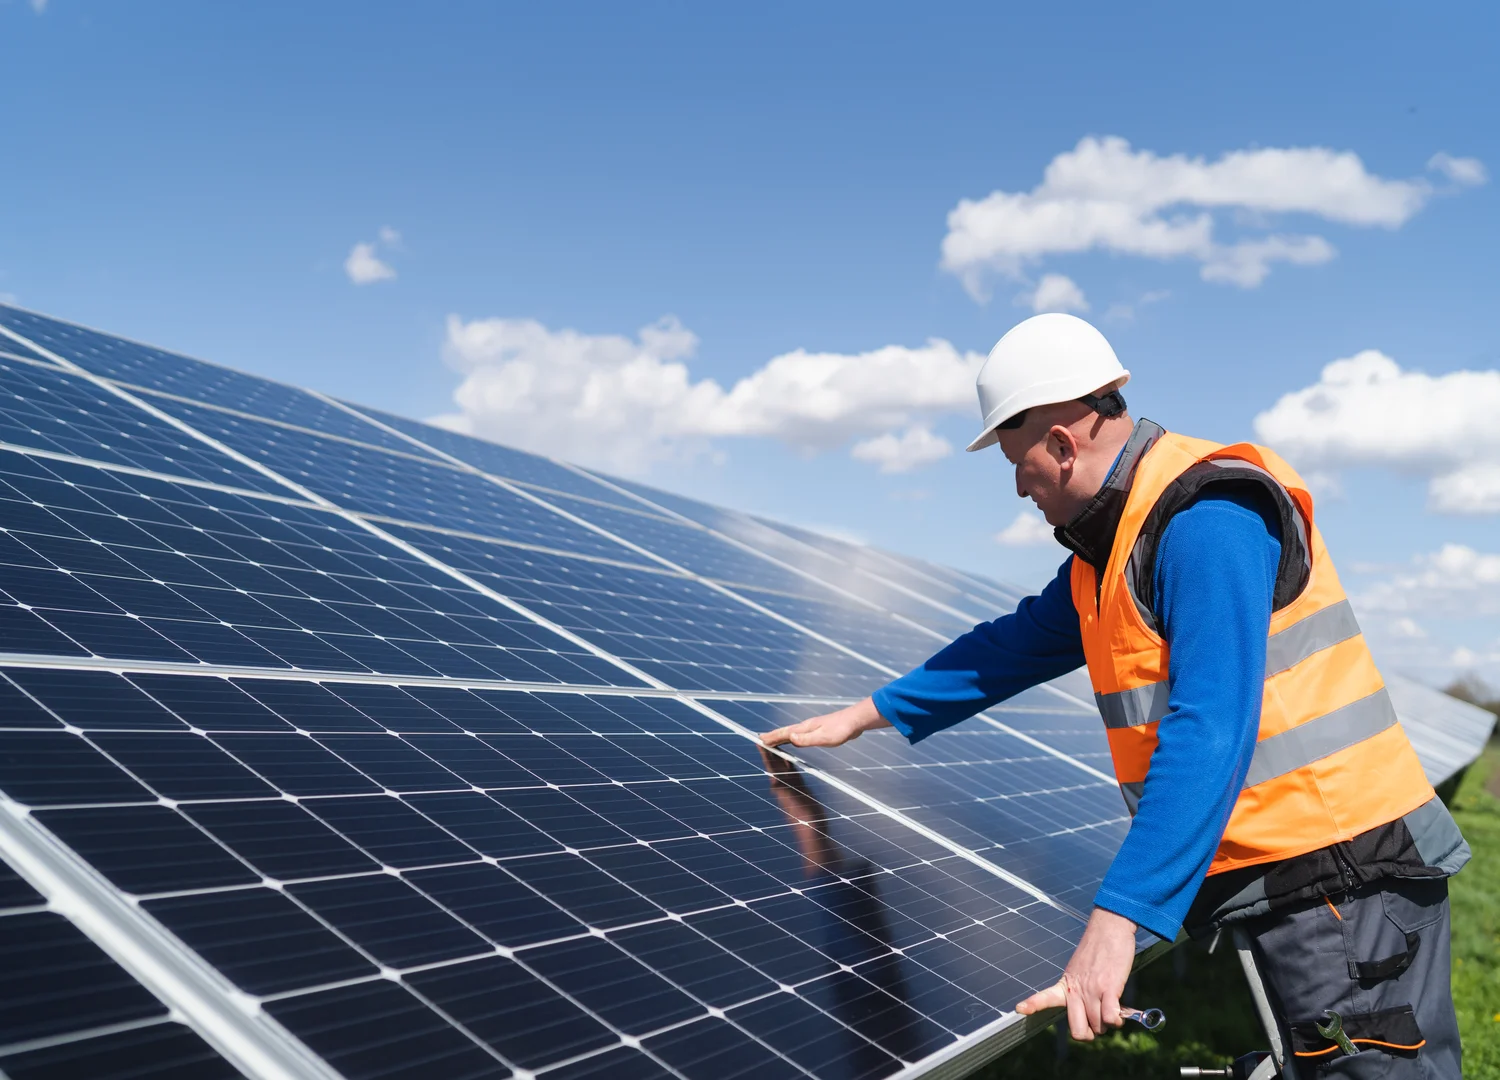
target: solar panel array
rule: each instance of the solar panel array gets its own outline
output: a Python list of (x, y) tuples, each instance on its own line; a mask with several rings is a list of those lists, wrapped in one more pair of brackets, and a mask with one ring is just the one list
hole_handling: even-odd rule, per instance
[(859, 698), (977, 622), (1013, 608), (1021, 592), (991, 581), (763, 521), (21, 311), (0, 306), (0, 1067), (6, 1077), (250, 1077), (855, 1078), (954, 1073), (1020, 1037), (1014, 1002), (1057, 979), (1127, 822), (1086, 685), (1072, 679), (1028, 692), (977, 721), (913, 747), (877, 732), (838, 752), (764, 753), (748, 734)]

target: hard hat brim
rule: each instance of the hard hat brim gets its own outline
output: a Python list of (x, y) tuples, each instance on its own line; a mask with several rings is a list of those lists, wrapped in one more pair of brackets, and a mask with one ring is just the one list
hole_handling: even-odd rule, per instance
[[(1028, 409), (1075, 399), (1079, 395), (1069, 392), (1067, 396), (1059, 397), (1042, 389), (1041, 393), (1023, 394), (1002, 406), (989, 418), (990, 422), (966, 448), (966, 452), (972, 452), (986, 448), (998, 442), (998, 430), (1006, 421)], [(1130, 371), (1122, 369), (1120, 377), (1102, 386), (1077, 392), (1083, 394), (1109, 389), (1113, 390), (1122, 388), (1130, 380)]]
[(998, 424), (985, 430), (966, 447), (966, 452), (972, 452), (986, 448), (998, 442)]

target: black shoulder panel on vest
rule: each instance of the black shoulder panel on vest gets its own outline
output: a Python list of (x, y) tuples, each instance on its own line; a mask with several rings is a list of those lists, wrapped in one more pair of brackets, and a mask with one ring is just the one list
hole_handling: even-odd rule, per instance
[(1211, 486), (1226, 490), (1245, 487), (1267, 493), (1277, 508), (1282, 534), (1281, 551), (1273, 597), (1273, 611), (1282, 609), (1302, 594), (1309, 580), (1311, 555), (1302, 517), (1284, 488), (1268, 473), (1252, 465), (1219, 459), (1197, 463), (1185, 471), (1163, 491), (1143, 524), (1127, 567), (1128, 583), (1142, 612), (1149, 612), (1159, 630), (1159, 617), (1155, 611), (1154, 570), (1161, 540), (1170, 521)]

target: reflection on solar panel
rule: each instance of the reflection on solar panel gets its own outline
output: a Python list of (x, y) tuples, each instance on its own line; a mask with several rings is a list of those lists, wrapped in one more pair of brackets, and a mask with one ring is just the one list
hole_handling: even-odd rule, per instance
[(7, 1077), (250, 1077), (865, 1078), (963, 1071), (1016, 1042), (1028, 1028), (1010, 1009), (1019, 998), (1056, 980), (1127, 821), (1087, 689), (1073, 679), (1037, 689), (917, 748), (877, 733), (838, 753), (765, 754), (746, 734), (860, 697), (974, 623), (1012, 608), (1021, 592), (984, 579), (781, 526), (0, 306), (0, 859), (0, 1068)]

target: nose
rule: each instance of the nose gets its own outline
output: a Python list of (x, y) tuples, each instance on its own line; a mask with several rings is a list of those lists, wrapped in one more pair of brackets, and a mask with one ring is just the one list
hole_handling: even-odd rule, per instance
[(1015, 477), (1015, 485), (1017, 496), (1021, 498), (1027, 497), (1027, 492), (1021, 477), (1021, 471), (1019, 465), (1014, 469)]

